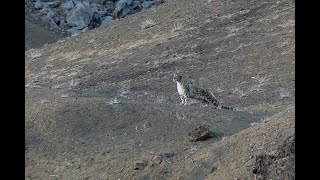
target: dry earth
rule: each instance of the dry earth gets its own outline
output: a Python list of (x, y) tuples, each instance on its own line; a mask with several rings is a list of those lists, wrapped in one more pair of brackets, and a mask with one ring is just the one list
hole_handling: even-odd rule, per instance
[(27, 19), (25, 21), (25, 49), (28, 50), (35, 48), (41, 48), (43, 45), (52, 43), (57, 41), (62, 38), (64, 38), (64, 36), (56, 33), (54, 33)]
[[(25, 94), (26, 138), (25, 159), (26, 179), (174, 179), (278, 179), (294, 179), (294, 151), (292, 146), (295, 124), (294, 120), (295, 102), (295, 31), (294, 0), (276, 1), (215, 1), (193, 0), (187, 1), (171, 0), (154, 8), (116, 21), (107, 27), (94, 29), (83, 34), (26, 52), (25, 72), (26, 96)], [(214, 109), (195, 103), (189, 106), (179, 106), (180, 100), (171, 76), (177, 70), (197, 83), (210, 89), (224, 105), (236, 107), (236, 111)], [(207, 125), (214, 136), (206, 141), (188, 142), (187, 134), (200, 125)], [(148, 19), (152, 19), (156, 24), (144, 30), (140, 25)], [(146, 162), (146, 167), (142, 166), (141, 170), (133, 170), (136, 161)], [(259, 169), (255, 176), (252, 169), (255, 165)]]

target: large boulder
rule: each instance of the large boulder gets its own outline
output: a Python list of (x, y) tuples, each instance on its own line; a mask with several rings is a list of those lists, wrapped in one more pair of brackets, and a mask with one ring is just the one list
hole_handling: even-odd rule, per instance
[(67, 13), (67, 17), (66, 18), (68, 26), (74, 27), (77, 29), (83, 29), (86, 27), (87, 27), (91, 20), (93, 15), (93, 12), (88, 5), (84, 4), (77, 4), (74, 9), (73, 9)]

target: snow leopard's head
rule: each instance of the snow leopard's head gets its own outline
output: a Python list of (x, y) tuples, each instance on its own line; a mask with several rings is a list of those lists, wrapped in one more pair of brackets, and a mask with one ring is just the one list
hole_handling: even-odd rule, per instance
[(175, 73), (173, 77), (173, 81), (176, 82), (181, 82), (182, 76), (177, 73)]

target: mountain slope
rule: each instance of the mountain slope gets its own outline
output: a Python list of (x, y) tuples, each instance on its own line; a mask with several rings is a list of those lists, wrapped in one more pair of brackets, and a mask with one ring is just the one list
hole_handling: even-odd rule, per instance
[[(263, 152), (268, 153), (281, 146), (284, 140), (294, 135), (295, 74), (294, 37), (294, 1), (196, 1), (185, 1), (172, 0), (147, 11), (118, 20), (104, 28), (98, 28), (69, 39), (48, 45), (36, 50), (38, 56), (33, 56), (31, 51), (26, 51), (26, 102), (26, 178), (33, 179), (204, 179), (252, 179), (253, 175), (251, 168), (254, 164), (255, 157)], [(235, 107), (237, 111), (220, 110), (201, 106), (198, 102), (188, 106), (179, 106), (180, 101), (172, 75), (177, 71), (196, 83), (211, 90), (223, 104)], [(214, 136), (206, 141), (192, 142), (187, 141), (188, 133), (201, 125), (206, 125)], [(144, 170), (134, 170), (135, 161), (144, 161), (148, 162)], [(165, 153), (161, 162), (152, 166), (150, 161), (153, 157)], [(155, 24), (147, 29), (140, 25), (148, 19), (154, 20)], [(268, 118), (272, 120), (250, 127), (255, 123)], [(182, 26), (177, 29), (179, 22)]]

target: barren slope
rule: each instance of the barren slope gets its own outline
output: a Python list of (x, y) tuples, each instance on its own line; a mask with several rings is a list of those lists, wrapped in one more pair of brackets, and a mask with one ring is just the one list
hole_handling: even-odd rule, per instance
[(45, 44), (52, 43), (57, 41), (62, 38), (63, 38), (63, 36), (49, 31), (46, 29), (38, 25), (33, 23), (26, 19), (25, 22), (25, 49), (28, 50), (34, 48), (40, 48)]
[[(33, 58), (26, 51), (26, 178), (33, 179), (204, 179), (253, 179), (252, 167), (255, 157), (263, 152), (268, 152), (280, 147), (284, 140), (294, 134), (294, 62), (294, 1), (211, 1), (184, 1), (172, 0), (154, 9), (121, 19), (105, 28), (98, 28), (67, 40), (45, 46), (37, 52), (40, 57)], [(199, 84), (208, 88), (226, 105), (236, 107), (237, 111), (220, 110), (201, 106), (197, 103), (189, 106), (179, 106), (180, 101), (171, 75), (177, 70)], [(206, 124), (215, 136), (203, 142), (189, 142), (186, 138), (187, 134), (197, 127)], [(151, 157), (162, 153), (174, 153), (173, 157), (164, 160), (159, 164), (150, 166)], [(134, 170), (133, 165), (136, 160), (146, 160), (149, 164), (142, 170)], [(158, 24), (143, 30), (139, 25), (147, 19), (153, 19)], [(262, 123), (247, 129), (253, 123), (267, 117), (273, 117), (266, 123)], [(178, 31), (173, 31), (174, 23), (181, 23), (184, 27)]]

